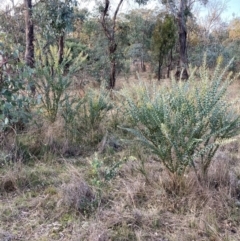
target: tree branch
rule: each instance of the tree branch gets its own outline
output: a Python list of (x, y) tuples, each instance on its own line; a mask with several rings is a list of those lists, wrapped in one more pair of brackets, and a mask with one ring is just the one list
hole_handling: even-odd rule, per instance
[(113, 30), (115, 30), (116, 22), (116, 18), (119, 11), (121, 4), (122, 6), (123, 0), (119, 0), (121, 1), (119, 2), (114, 14), (113, 18), (113, 22), (114, 26), (113, 24)]
[(101, 21), (100, 21), (106, 35), (109, 40), (111, 38), (111, 34), (108, 28), (107, 29), (106, 17), (108, 14), (109, 8), (109, 4), (110, 6), (109, 0), (105, 0), (105, 6), (103, 12), (102, 10), (102, 14)]

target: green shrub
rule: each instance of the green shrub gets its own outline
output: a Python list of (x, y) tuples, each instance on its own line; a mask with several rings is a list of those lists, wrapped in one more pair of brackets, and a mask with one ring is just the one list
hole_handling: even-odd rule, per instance
[(105, 165), (107, 164), (103, 162), (106, 160), (100, 158), (97, 153), (95, 153), (93, 158), (90, 161), (90, 165), (89, 172), (92, 183), (95, 187), (100, 188), (105, 186), (107, 182), (115, 178), (118, 172), (118, 170), (121, 165), (124, 161), (125, 160), (113, 160), (115, 158), (112, 158), (112, 162), (110, 165)]
[(79, 55), (79, 54), (83, 53), (85, 56), (88, 49), (88, 47), (80, 42), (79, 41), (78, 39), (66, 39), (66, 40), (65, 44), (68, 49), (70, 49), (73, 56), (73, 59), (77, 58)]
[[(103, 133), (100, 127), (102, 122), (106, 116), (107, 112), (112, 108), (109, 92), (105, 88), (103, 84), (99, 90), (89, 89), (86, 94), (82, 99), (71, 99), (67, 97), (65, 102), (62, 106), (62, 117), (64, 118), (67, 134), (70, 140), (75, 143), (93, 144), (97, 144), (101, 139)], [(101, 137), (98, 136), (102, 133)]]
[(156, 85), (149, 87), (141, 83), (130, 91), (129, 89), (124, 89), (123, 94), (127, 102), (127, 110), (133, 121), (135, 126), (134, 128), (124, 128), (136, 136), (146, 147), (151, 149), (153, 153), (157, 155), (166, 168), (172, 173), (182, 176), (187, 167), (193, 166), (195, 171), (205, 176), (210, 165), (213, 157), (219, 146), (222, 140), (231, 138), (239, 133), (239, 116), (235, 113), (231, 102), (226, 101), (226, 91), (231, 82), (230, 75), (226, 76), (227, 66), (222, 72), (220, 61), (212, 75), (206, 66), (206, 60), (204, 60), (203, 66), (199, 69), (201, 80), (197, 81), (194, 76), (194, 71), (187, 82), (178, 82), (173, 79), (170, 87), (163, 87)]
[[(86, 58), (81, 54), (73, 60), (69, 49), (65, 49), (63, 61), (59, 64), (58, 55), (58, 51), (56, 46), (50, 46), (49, 52), (45, 54), (42, 50), (38, 50), (35, 69), (36, 76), (36, 80), (34, 83), (39, 99), (41, 109), (50, 122), (55, 122), (58, 112), (59, 106), (63, 105), (65, 101), (64, 94), (67, 90), (71, 84), (73, 75), (77, 72)], [(71, 65), (69, 66), (70, 61)]]
[(8, 128), (18, 130), (19, 128), (22, 129), (24, 125), (28, 122), (31, 117), (30, 111), (30, 107), (31, 99), (28, 95), (28, 85), (25, 79), (32, 74), (29, 68), (19, 61), (19, 53), (17, 50), (13, 50), (7, 49), (0, 41), (0, 96), (1, 100), (0, 105), (0, 131), (6, 131)]

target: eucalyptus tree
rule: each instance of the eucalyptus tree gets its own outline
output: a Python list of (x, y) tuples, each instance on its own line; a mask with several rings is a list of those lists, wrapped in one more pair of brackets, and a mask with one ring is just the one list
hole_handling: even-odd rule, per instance
[[(99, 14), (100, 12), (99, 20), (100, 24), (101, 22), (102, 29), (107, 39), (108, 43), (109, 69), (110, 67), (109, 82), (108, 88), (113, 89), (115, 85), (116, 80), (117, 58), (116, 52), (118, 47), (118, 41), (116, 37), (116, 34), (118, 30), (117, 25), (117, 18), (120, 9), (123, 4), (124, 0), (118, 0), (116, 4), (116, 8), (114, 10), (113, 10), (113, 2), (115, 1), (111, 0), (104, 0), (100, 2), (99, 7)], [(149, 1), (145, 0), (133, 0), (136, 2), (140, 4), (145, 4)], [(113, 13), (110, 11), (112, 9)]]
[(187, 35), (188, 31), (187, 26), (187, 21), (189, 17), (193, 16), (192, 11), (193, 5), (198, 2), (201, 3), (205, 4), (209, 1), (207, 0), (161, 0), (162, 4), (166, 6), (168, 11), (175, 17), (177, 23), (178, 29), (179, 54), (179, 66), (181, 70), (177, 71), (176, 75), (179, 79), (180, 75), (186, 79), (188, 78), (187, 65), (188, 67), (187, 46)]
[(129, 42), (128, 55), (135, 60), (140, 60), (141, 64), (141, 67), (142, 71), (145, 71), (145, 61), (148, 61), (150, 58), (150, 54), (149, 54), (151, 46), (151, 39), (155, 23), (155, 19), (156, 15), (152, 10), (141, 9), (139, 10), (133, 10), (129, 13), (124, 15), (124, 20), (128, 26), (129, 30), (127, 34)]
[(90, 76), (94, 77), (97, 82), (99, 82), (103, 79), (108, 79), (110, 74), (109, 58), (108, 45), (108, 40), (107, 40), (105, 35), (102, 30), (101, 25), (96, 17), (90, 17), (83, 25), (82, 31), (79, 39), (80, 39), (81, 43), (85, 44), (87, 47), (88, 60), (88, 64), (86, 65), (85, 69)]
[(122, 5), (124, 0), (119, 0), (116, 8), (113, 14), (112, 18), (109, 17), (110, 13), (109, 14), (111, 2), (109, 0), (105, 0), (100, 6), (99, 10), (100, 10), (101, 15), (99, 20), (100, 22), (105, 35), (108, 41), (108, 51), (110, 63), (110, 70), (109, 83), (108, 88), (112, 90), (115, 86), (116, 78), (116, 57), (115, 53), (117, 49), (116, 34), (117, 15), (118, 15), (120, 8)]
[[(158, 80), (160, 80), (161, 76), (161, 69), (163, 62), (164, 59), (172, 49), (175, 45), (176, 41), (176, 25), (175, 25), (173, 17), (169, 15), (165, 15), (164, 18), (160, 17), (158, 18), (153, 32), (152, 39), (152, 47), (153, 53), (156, 58), (158, 62)], [(169, 74), (169, 68), (168, 70), (168, 76)]]
[(117, 44), (117, 48), (114, 53), (114, 56), (109, 55), (109, 41), (104, 32), (101, 24), (98, 17), (93, 14), (84, 22), (81, 29), (81, 33), (78, 40), (82, 44), (86, 46), (85, 52), (88, 56), (88, 60), (87, 65), (84, 67), (88, 74), (95, 78), (96, 81), (107, 80), (108, 88), (112, 88), (109, 86), (110, 82), (111, 64), (110, 66), (111, 61), (110, 56), (115, 58), (115, 67), (116, 75), (125, 70), (127, 70), (127, 65), (128, 61), (126, 61), (127, 55), (126, 47), (128, 47), (129, 40), (128, 38), (129, 28), (126, 22), (119, 16), (116, 26), (115, 36), (115, 40)]
[(20, 5), (9, 7), (11, 6), (8, 6), (4, 9), (0, 9), (0, 27), (1, 41), (4, 42), (5, 46), (8, 45), (11, 49), (14, 45), (15, 48), (19, 46), (19, 49), (23, 49), (25, 44), (25, 30), (24, 25), (25, 27), (24, 20), (24, 6), (25, 5), (21, 4)]
[(77, 0), (49, 0), (47, 1), (39, 1), (35, 6), (35, 20), (38, 25), (38, 34), (42, 35), (45, 40), (47, 45), (52, 41), (58, 41), (58, 49), (59, 63), (61, 63), (63, 59), (64, 39), (67, 33), (73, 30), (74, 13), (74, 9), (77, 5)]
[(85, 22), (88, 21), (88, 17), (90, 16), (90, 13), (88, 9), (86, 8), (78, 9), (80, 8), (74, 8), (74, 17), (73, 30), (72, 37), (77, 39), (81, 38), (81, 36), (84, 25)]
[(195, 11), (194, 18), (189, 19), (187, 24), (188, 32), (188, 57), (190, 62), (195, 65), (200, 66), (202, 62), (203, 56), (205, 52), (207, 55), (207, 63), (210, 68), (214, 67), (216, 63), (218, 56), (221, 55), (225, 58), (223, 58), (224, 63), (222, 64), (227, 64), (231, 58), (227, 50), (228, 28), (228, 23), (223, 21), (222, 15), (227, 7), (226, 1), (222, 0), (209, 0), (207, 7), (205, 11), (200, 13)]

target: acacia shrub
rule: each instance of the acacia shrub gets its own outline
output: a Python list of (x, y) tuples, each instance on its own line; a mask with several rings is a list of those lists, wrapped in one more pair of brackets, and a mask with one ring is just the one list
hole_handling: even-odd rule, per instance
[(191, 167), (194, 168), (199, 177), (206, 177), (208, 169), (214, 156), (222, 141), (236, 136), (239, 132), (239, 116), (234, 110), (233, 104), (226, 99), (226, 95), (227, 89), (231, 82), (230, 74), (226, 78), (226, 72), (228, 67), (231, 63), (221, 72), (221, 62), (218, 63), (213, 74), (211, 74), (206, 65), (206, 57), (202, 66), (199, 70), (201, 80), (197, 81), (194, 76), (194, 70), (191, 75), (188, 82), (178, 82), (172, 78), (172, 82), (170, 87), (157, 85), (152, 86), (142, 83), (130, 89), (124, 89), (122, 93), (126, 101), (126, 110), (134, 124), (132, 128), (123, 128), (131, 133), (145, 146), (153, 152), (170, 172), (179, 176), (183, 176), (187, 168)]

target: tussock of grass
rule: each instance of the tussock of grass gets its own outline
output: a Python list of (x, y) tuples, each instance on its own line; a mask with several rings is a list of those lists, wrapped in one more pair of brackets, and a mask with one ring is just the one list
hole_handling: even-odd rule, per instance
[(83, 179), (78, 173), (74, 172), (73, 172), (69, 183), (63, 184), (60, 189), (61, 196), (63, 204), (64, 205), (71, 209), (74, 209), (84, 215), (89, 215), (96, 209), (98, 202), (97, 204), (97, 199), (96, 195), (92, 189)]

